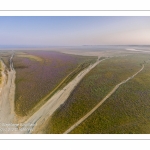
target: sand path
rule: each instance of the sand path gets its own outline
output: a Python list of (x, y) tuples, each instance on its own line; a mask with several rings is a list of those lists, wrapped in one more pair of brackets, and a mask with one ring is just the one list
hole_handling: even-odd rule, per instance
[[(13, 64), (12, 60), (13, 58), (13, 54), (10, 59), (10, 71), (8, 70), (6, 70), (6, 68), (2, 60), (1, 59), (3, 71), (2, 72), (2, 76), (3, 80), (2, 87), (0, 95), (0, 133), (10, 133), (10, 130), (15, 127), (10, 124), (14, 124), (15, 119), (14, 106), (15, 90), (15, 75), (16, 73), (14, 69), (13, 68)], [(6, 74), (7, 71), (7, 76)]]

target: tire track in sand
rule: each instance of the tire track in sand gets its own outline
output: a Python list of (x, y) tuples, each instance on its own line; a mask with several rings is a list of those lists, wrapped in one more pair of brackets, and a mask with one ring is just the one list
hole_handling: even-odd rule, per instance
[(32, 115), (29, 119), (24, 122), (26, 124), (35, 124), (35, 126), (32, 126), (31, 132), (30, 130), (23, 132), (25, 133), (32, 133), (33, 129), (35, 129), (37, 130), (39, 126), (40, 126), (53, 114), (55, 110), (61, 106), (67, 99), (71, 93), (77, 85), (83, 78), (88, 72), (89, 72), (96, 66), (101, 62), (109, 58), (106, 58), (101, 60), (100, 61), (98, 57), (98, 60), (93, 64), (92, 64), (82, 71), (70, 82), (61, 90), (60, 90), (53, 95), (43, 106)]

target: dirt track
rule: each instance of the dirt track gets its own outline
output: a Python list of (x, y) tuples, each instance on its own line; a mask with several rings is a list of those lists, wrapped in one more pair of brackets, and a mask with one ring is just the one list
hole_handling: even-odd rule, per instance
[(133, 78), (138, 74), (144, 69), (144, 64), (141, 69), (133, 75), (125, 80), (124, 80), (115, 86), (112, 90), (112, 91), (109, 92), (96, 106), (84, 116), (78, 121), (74, 124), (67, 130), (62, 134), (66, 134), (70, 132), (74, 129), (86, 119), (94, 112), (109, 98), (121, 85), (126, 83), (127, 82), (131, 79)]
[[(74, 79), (61, 90), (54, 94), (40, 109), (36, 112), (26, 121), (25, 120), (25, 124), (33, 124), (37, 125), (34, 127), (33, 125), (33, 129), (36, 128), (36, 129), (43, 124), (44, 124), (44, 123), (54, 112), (58, 107), (59, 109), (59, 106), (65, 102), (73, 90), (76, 86), (86, 74), (98, 64), (104, 60), (106, 59), (104, 59), (99, 61), (98, 61), (92, 65), (91, 65), (87, 68), (80, 72), (75, 79)], [(26, 131), (23, 133), (31, 133), (30, 131)]]
[[(1, 61), (2, 62), (3, 70), (2, 77), (3, 75), (2, 79), (3, 77), (3, 83), (0, 95), (0, 133), (10, 133), (9, 129), (12, 128), (10, 129), (14, 128), (13, 126), (9, 126), (9, 125), (14, 123), (15, 117), (14, 108), (14, 104), (15, 88), (15, 72), (12, 67), (13, 67), (12, 63), (10, 63), (10, 66), (12, 66), (10, 70), (11, 71), (7, 70), (7, 77), (6, 74), (4, 72), (6, 68), (5, 67), (4, 63)], [(13, 55), (10, 59), (11, 62), (13, 57)]]

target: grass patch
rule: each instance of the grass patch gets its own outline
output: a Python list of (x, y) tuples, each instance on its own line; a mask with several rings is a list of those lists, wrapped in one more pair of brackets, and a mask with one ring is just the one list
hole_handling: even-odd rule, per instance
[(126, 79), (130, 76), (134, 74), (136, 72), (141, 68), (141, 63), (144, 63), (145, 59), (146, 61), (148, 57), (147, 55), (136, 55), (134, 56), (116, 57), (106, 60), (102, 62), (86, 75), (84, 79), (81, 81), (77, 87), (72, 93), (66, 102), (59, 108), (57, 110), (52, 116), (47, 127), (47, 133), (62, 133), (65, 131), (88, 112), (100, 101), (107, 95), (107, 93), (111, 91), (115, 85)]
[(23, 57), (28, 58), (32, 60), (32, 59), (38, 61), (42, 62), (44, 60), (42, 58), (32, 55), (20, 54), (16, 55), (19, 57)]
[[(150, 132), (150, 63), (146, 63), (145, 66), (144, 70), (134, 78), (123, 85), (99, 108), (88, 118), (76, 128), (70, 133), (88, 133), (95, 134), (99, 133), (106, 134), (149, 134)], [(145, 56), (145, 60), (150, 58), (149, 54), (148, 56)]]

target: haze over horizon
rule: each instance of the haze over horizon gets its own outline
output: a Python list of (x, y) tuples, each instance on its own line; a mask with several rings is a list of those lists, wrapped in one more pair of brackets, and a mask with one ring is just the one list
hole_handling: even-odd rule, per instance
[(77, 17), (72, 16), (66, 17), (59, 16), (39, 17), (38, 16), (34, 17), (30, 16), (26, 17), (21, 16), (21, 17), (5, 17), (0, 16), (0, 45), (6, 45), (4, 46), (13, 45), (22, 45), (26, 46), (30, 45), (35, 46), (35, 45), (44, 46), (68, 46), (91, 45), (149, 45), (150, 33), (150, 17), (115, 17), (113, 16), (107, 17), (98, 16), (84, 17), (81, 16)]

